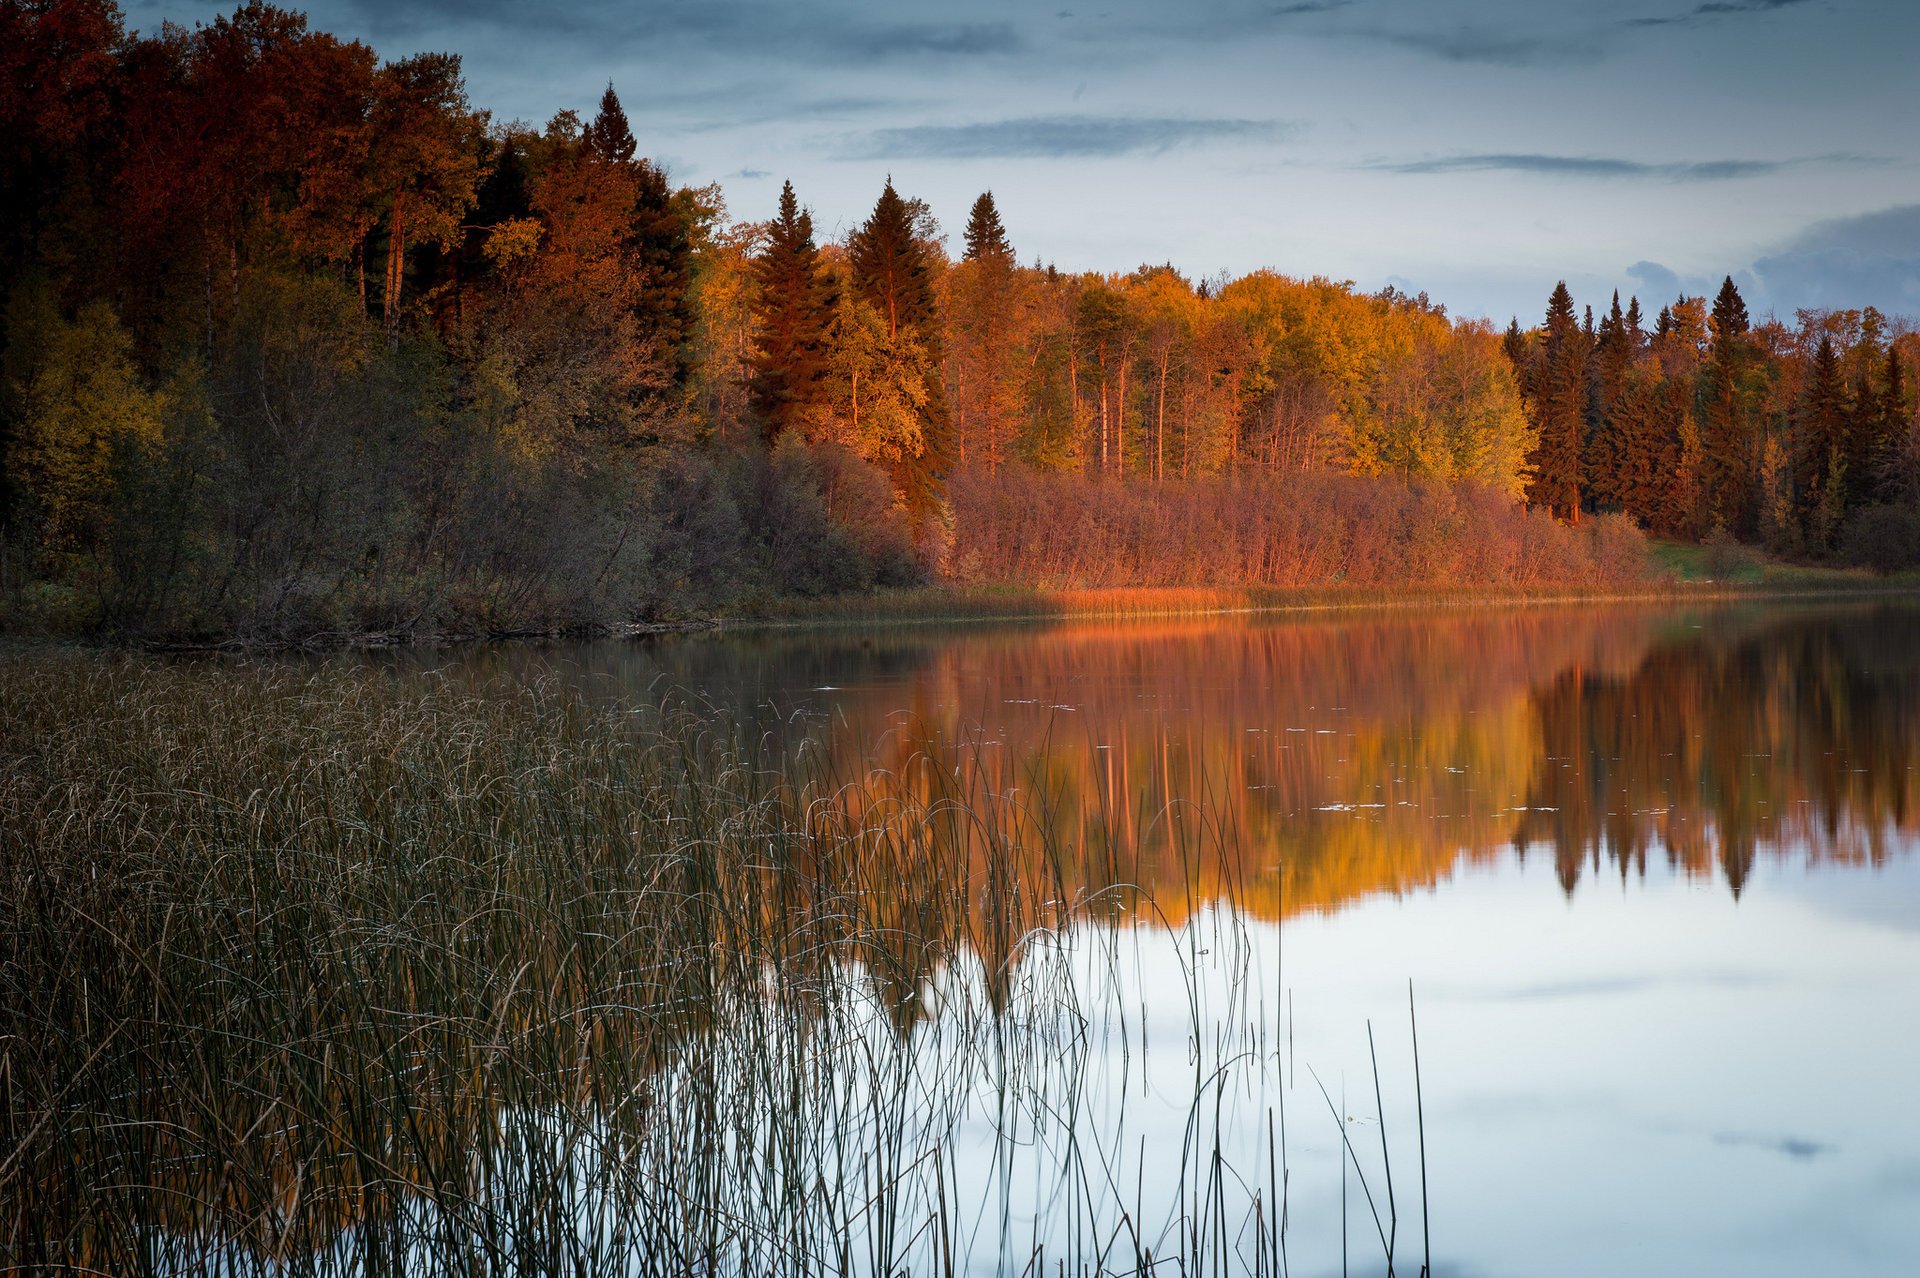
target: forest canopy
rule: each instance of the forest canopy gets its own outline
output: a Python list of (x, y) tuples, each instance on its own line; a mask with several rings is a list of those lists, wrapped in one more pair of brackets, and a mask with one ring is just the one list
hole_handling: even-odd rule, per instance
[[(1193, 511), (1256, 510), (1312, 492), (1329, 525), (1385, 537), (1509, 537), (1482, 566), (1549, 535), (1529, 521), (1606, 525), (1559, 537), (1569, 581), (1620, 562), (1626, 523), (1673, 537), (1740, 536), (1791, 554), (1856, 557), (1886, 568), (1920, 562), (1914, 396), (1920, 341), (1904, 323), (1869, 310), (1750, 322), (1731, 280), (1716, 301), (1679, 297), (1647, 324), (1637, 301), (1580, 320), (1563, 285), (1533, 329), (1457, 319), (1426, 297), (1269, 273), (1195, 280), (1168, 266), (1079, 274), (1021, 260), (990, 192), (979, 195), (952, 246), (933, 210), (889, 180), (844, 241), (823, 240), (791, 182), (768, 222), (734, 221), (719, 187), (675, 187), (609, 86), (591, 110), (562, 109), (540, 126), (496, 119), (469, 99), (457, 54), (392, 59), (311, 28), (300, 13), (255, 2), (208, 24), (137, 35), (106, 0), (0, 0), (0, 608), (12, 623), (178, 637), (522, 628), (710, 613), (767, 599), (966, 576), (953, 550), (990, 547), (1007, 580), (1046, 579), (993, 520), (1081, 508), (1086, 484), (1125, 484), (1146, 525), (1172, 530)], [(1117, 547), (1093, 517), (1048, 534), (1087, 580), (1164, 580), (1189, 548), (1157, 538)], [(1472, 520), (1393, 524), (1412, 509), (1484, 511)], [(1388, 499), (1366, 480), (1447, 498)], [(1289, 581), (1308, 569), (1248, 550)], [(1300, 473), (1355, 479), (1301, 488)], [(1450, 546), (1418, 561), (1466, 563)]]

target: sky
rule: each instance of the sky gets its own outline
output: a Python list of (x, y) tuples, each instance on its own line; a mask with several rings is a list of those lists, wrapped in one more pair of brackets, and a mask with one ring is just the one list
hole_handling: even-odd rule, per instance
[[(770, 218), (785, 179), (831, 237), (858, 225), (886, 180), (931, 204), (955, 252), (972, 199), (991, 188), (1021, 260), (1110, 273), (1168, 261), (1194, 278), (1264, 268), (1428, 294), (1457, 314), (1537, 322), (1556, 279), (1599, 307), (1615, 287), (1655, 308), (1682, 293), (1709, 293), (1730, 273), (1756, 313), (1863, 306), (1920, 317), (1920, 0), (1188, 0), (1056, 0), (1052, 3), (871, 0), (311, 0), (312, 26), (369, 42), (386, 59), (428, 50), (462, 54), (472, 101), (500, 120), (541, 124), (562, 108), (589, 114), (611, 81), (642, 145), (681, 184), (722, 183), (733, 219)], [(231, 6), (174, 0), (125, 0), (129, 27), (206, 21)]]

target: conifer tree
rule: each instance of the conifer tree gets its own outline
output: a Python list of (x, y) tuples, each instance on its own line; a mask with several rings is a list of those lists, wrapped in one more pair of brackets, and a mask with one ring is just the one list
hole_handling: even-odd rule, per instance
[(591, 153), (602, 162), (616, 164), (632, 164), (637, 152), (637, 144), (613, 86), (610, 81), (600, 101), (595, 117), (585, 130), (583, 139)]
[(757, 349), (751, 361), (750, 401), (764, 438), (769, 444), (789, 429), (796, 428), (823, 399), (830, 364), (829, 335), (837, 302), (831, 281), (822, 273), (810, 214), (799, 207), (791, 182), (784, 183), (777, 216), (770, 226), (767, 244), (753, 264), (759, 295), (755, 309), (759, 333)]
[(965, 244), (964, 260), (976, 262), (991, 259), (1012, 264), (1013, 251), (1005, 232), (991, 190), (980, 194), (971, 208), (964, 236)]
[(1528, 500), (1562, 518), (1578, 521), (1582, 490), (1581, 448), (1587, 398), (1586, 371), (1588, 344), (1564, 280), (1557, 284), (1550, 298), (1537, 381), (1529, 404), (1539, 437), (1530, 459), (1533, 473)]
[(640, 276), (640, 311), (643, 331), (655, 342), (666, 363), (672, 387), (677, 391), (686, 386), (693, 367), (692, 244), (686, 218), (673, 200), (665, 172), (649, 159), (641, 159), (636, 166), (637, 185), (632, 240)]
[(947, 349), (949, 360), (947, 385), (954, 427), (956, 455), (961, 463), (984, 463), (992, 473), (1004, 459), (1018, 412), (1018, 358), (1014, 336), (1016, 279), (1014, 254), (990, 191), (981, 194), (972, 206), (965, 232), (965, 254), (950, 291), (951, 324)]
[(1529, 367), (1527, 335), (1520, 328), (1517, 317), (1513, 317), (1502, 338), (1503, 349), (1513, 366), (1523, 391), (1529, 384)]
[(1619, 508), (1622, 504), (1621, 490), (1625, 448), (1620, 425), (1615, 416), (1633, 359), (1634, 347), (1628, 332), (1628, 321), (1615, 290), (1610, 311), (1600, 322), (1590, 387), (1587, 445), (1582, 465), (1591, 501), (1598, 509)]
[(1797, 420), (1795, 482), (1809, 544), (1827, 548), (1844, 511), (1848, 445), (1847, 434), (1848, 405), (1841, 366), (1830, 337), (1823, 334), (1812, 361)]
[(1729, 275), (1724, 281), (1711, 311), (1712, 356), (1706, 371), (1702, 437), (1705, 497), (1708, 518), (1737, 536), (1751, 536), (1753, 529), (1752, 479), (1754, 474), (1750, 416), (1742, 382), (1750, 360), (1749, 321), (1744, 302)]
[[(850, 282), (855, 294), (882, 319), (888, 341), (916, 343), (929, 358), (925, 398), (920, 408), (921, 446), (914, 455), (888, 459), (896, 487), (917, 529), (938, 506), (942, 484), (954, 451), (950, 418), (937, 363), (941, 337), (931, 255), (916, 233), (914, 210), (888, 180), (868, 220), (848, 239)], [(903, 366), (918, 362), (902, 360)]]
[(685, 221), (672, 205), (670, 189), (663, 172), (648, 159), (636, 159), (638, 146), (614, 87), (609, 82), (594, 118), (581, 135), (590, 156), (601, 163), (616, 166), (632, 185), (633, 199), (623, 246), (635, 276), (632, 308), (637, 334), (663, 366), (667, 387), (676, 393), (684, 387), (692, 371), (691, 245)]
[(1897, 346), (1890, 344), (1887, 352), (1885, 373), (1878, 408), (1873, 457), (1874, 499), (1881, 502), (1895, 502), (1911, 496), (1903, 491), (1901, 459), (1909, 429), (1902, 364)]

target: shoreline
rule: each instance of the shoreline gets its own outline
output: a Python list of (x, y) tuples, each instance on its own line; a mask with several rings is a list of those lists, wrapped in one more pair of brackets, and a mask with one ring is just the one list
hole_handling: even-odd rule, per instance
[(158, 655), (312, 653), (561, 641), (629, 640), (669, 635), (879, 626), (896, 627), (1108, 620), (1355, 614), (1419, 609), (1544, 608), (1583, 605), (1683, 605), (1920, 598), (1920, 579), (1905, 575), (1879, 579), (1733, 582), (1666, 580), (1639, 589), (1615, 587), (1587, 591), (1562, 585), (1534, 588), (1404, 587), (1112, 587), (1050, 590), (1001, 587), (930, 586), (866, 595), (776, 601), (761, 612), (656, 622), (600, 622), (468, 632), (332, 631), (281, 639), (138, 640), (55, 633), (0, 632), (0, 648), (63, 646)]

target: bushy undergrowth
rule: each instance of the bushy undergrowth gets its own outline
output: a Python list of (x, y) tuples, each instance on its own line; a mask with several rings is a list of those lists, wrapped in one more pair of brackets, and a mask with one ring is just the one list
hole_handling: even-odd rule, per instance
[(1646, 581), (1651, 570), (1646, 541), (1628, 519), (1603, 515), (1570, 527), (1481, 486), (1349, 477), (1328, 472), (1253, 474), (1159, 486), (1135, 486), (1009, 468), (991, 476), (978, 470), (955, 477), (951, 485), (955, 534), (951, 557), (953, 575), (966, 584), (1001, 582), (1048, 588), (1318, 586), (1624, 586)]

